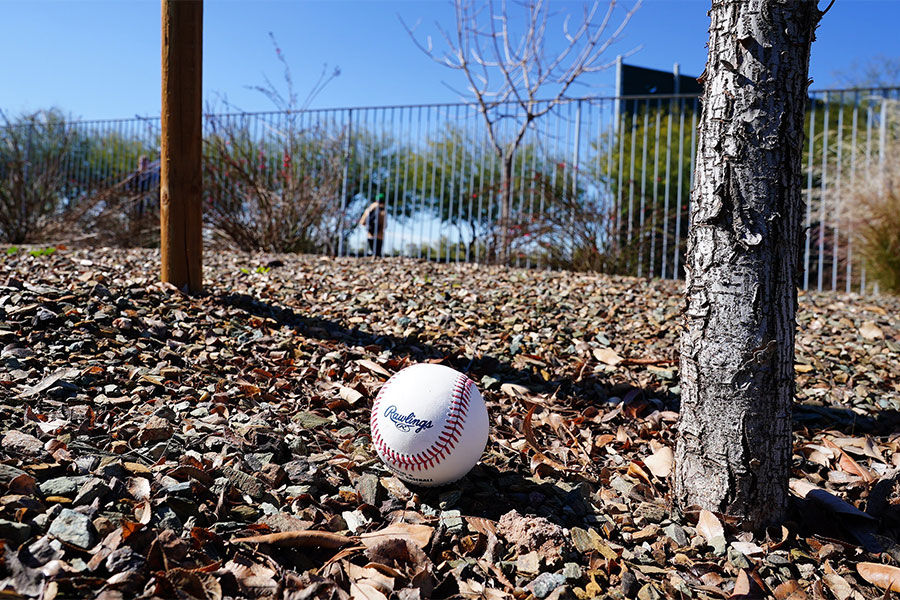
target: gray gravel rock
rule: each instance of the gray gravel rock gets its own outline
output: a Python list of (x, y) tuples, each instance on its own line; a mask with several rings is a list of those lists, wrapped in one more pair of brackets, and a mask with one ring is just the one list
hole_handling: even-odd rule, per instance
[(664, 533), (679, 545), (677, 546), (684, 547), (689, 545), (690, 541), (686, 533), (682, 527), (676, 524), (671, 524), (663, 529)]
[(87, 549), (95, 545), (97, 540), (97, 535), (91, 520), (88, 516), (65, 507), (50, 525), (48, 533), (61, 541), (83, 549)]
[(102, 498), (112, 490), (107, 483), (100, 479), (95, 478), (89, 480), (82, 486), (73, 502), (73, 506), (90, 505), (95, 499)]
[(30, 537), (31, 531), (31, 526), (26, 523), (22, 523), (0, 519), (0, 539), (6, 540), (12, 542), (12, 546), (17, 546), (24, 542)]
[(3, 437), (1, 442), (3, 447), (8, 453), (18, 455), (23, 455), (31, 457), (42, 457), (47, 455), (42, 442), (34, 436), (23, 432), (13, 430), (6, 433)]
[(59, 477), (48, 480), (37, 485), (44, 496), (70, 496), (75, 494), (90, 478), (89, 476), (72, 476), (70, 477)]
[(144, 565), (145, 559), (129, 547), (122, 547), (113, 551), (106, 559), (106, 567), (112, 574), (125, 571), (137, 571)]
[(547, 573), (546, 572), (537, 576), (527, 587), (533, 594), (537, 598), (545, 598), (554, 590), (565, 583), (566, 577), (561, 573)]

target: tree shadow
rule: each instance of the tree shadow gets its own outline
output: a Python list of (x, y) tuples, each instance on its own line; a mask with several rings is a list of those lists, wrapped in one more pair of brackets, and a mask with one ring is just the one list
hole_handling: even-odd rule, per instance
[[(281, 306), (244, 293), (230, 293), (212, 296), (213, 301), (221, 305), (242, 310), (251, 315), (273, 320), (278, 327), (288, 327), (304, 337), (337, 342), (345, 345), (388, 350), (394, 358), (408, 358), (415, 362), (438, 360), (467, 375), (480, 385), (483, 377), (488, 376), (502, 383), (515, 383), (525, 385), (535, 394), (553, 394), (570, 408), (580, 410), (605, 402), (610, 396), (623, 395), (636, 387), (625, 382), (599, 381), (595, 378), (574, 383), (570, 378), (557, 376), (547, 381), (540, 374), (538, 369), (515, 368), (509, 361), (490, 355), (467, 356), (458, 348), (443, 348), (416, 338), (369, 332), (328, 319), (300, 314), (291, 307)], [(677, 410), (679, 398), (671, 393), (654, 391), (651, 396), (661, 400), (661, 407)], [(651, 397), (648, 391), (640, 390), (643, 396)]]
[(900, 430), (900, 411), (888, 409), (877, 409), (870, 415), (861, 415), (848, 408), (842, 407), (820, 406), (811, 404), (795, 403), (793, 409), (794, 432), (801, 431), (805, 437), (811, 438), (821, 431), (836, 431), (848, 436), (857, 436), (865, 434), (876, 436), (887, 436)]
[(424, 504), (446, 510), (459, 510), (462, 515), (486, 518), (497, 521), (505, 514), (513, 510), (523, 515), (536, 515), (564, 527), (598, 528), (605, 521), (602, 514), (593, 510), (591, 497), (598, 489), (599, 483), (571, 475), (563, 476), (549, 476), (540, 482), (514, 471), (501, 471), (490, 465), (478, 464), (462, 479), (447, 487), (422, 488), (417, 486), (413, 488)]

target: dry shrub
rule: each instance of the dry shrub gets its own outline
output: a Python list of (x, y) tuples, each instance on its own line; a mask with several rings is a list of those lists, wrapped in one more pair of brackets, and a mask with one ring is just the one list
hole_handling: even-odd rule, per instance
[(857, 213), (857, 226), (858, 248), (864, 259), (869, 276), (880, 283), (881, 290), (900, 295), (900, 156), (894, 154), (880, 167), (873, 168), (872, 176), (865, 178), (853, 193), (854, 206)]
[(289, 121), (294, 115), (288, 114), (288, 127), (276, 139), (261, 139), (251, 134), (252, 117), (224, 118), (210, 117), (212, 132), (205, 140), (204, 172), (205, 218), (216, 240), (246, 251), (325, 253), (334, 254), (344, 222), (341, 202), (344, 168), (344, 138), (318, 129), (298, 130)]
[(858, 250), (866, 264), (868, 277), (877, 281), (885, 292), (900, 294), (900, 102), (884, 100), (890, 103), (885, 115), (888, 120), (884, 128), (885, 134), (883, 158), (875, 160), (856, 177), (852, 188), (848, 190)]
[(63, 201), (61, 191), (65, 177), (63, 161), (73, 142), (72, 132), (65, 127), (63, 115), (56, 110), (36, 112), (11, 121), (0, 111), (0, 242), (16, 244), (35, 241), (44, 237), (46, 231), (57, 220)]

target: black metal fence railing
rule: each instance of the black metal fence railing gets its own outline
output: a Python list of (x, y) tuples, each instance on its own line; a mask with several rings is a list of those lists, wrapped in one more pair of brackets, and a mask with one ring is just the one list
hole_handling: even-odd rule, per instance
[[(568, 99), (530, 126), (508, 162), (492, 143), (478, 109), (465, 104), (376, 107), (241, 114), (213, 114), (204, 116), (204, 209), (207, 234), (245, 248), (361, 256), (372, 251), (441, 261), (504, 262), (515, 266), (587, 269), (664, 278), (682, 277), (700, 103), (695, 95)], [(47, 225), (62, 214), (78, 224), (84, 237), (125, 244), (153, 244), (158, 234), (159, 118), (108, 121), (66, 121), (58, 115), (46, 114), (0, 127), (0, 186), (5, 204), (0, 209), (0, 237), (11, 243), (29, 236), (60, 233)], [(804, 157), (807, 238), (804, 245), (804, 288), (865, 291), (873, 288), (855, 245), (856, 208), (859, 184), (875, 177), (886, 158), (898, 150), (900, 88), (812, 92), (810, 96)], [(520, 119), (512, 104), (497, 127), (497, 142), (507, 143)], [(369, 233), (382, 241), (369, 244)]]

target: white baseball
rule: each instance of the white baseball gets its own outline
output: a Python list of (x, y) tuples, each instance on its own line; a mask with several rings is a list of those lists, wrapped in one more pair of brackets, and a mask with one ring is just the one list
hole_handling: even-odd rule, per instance
[(463, 477), (479, 460), (487, 443), (489, 426), (485, 403), (475, 384), (465, 375), (449, 367), (432, 364), (416, 364), (397, 372), (383, 385), (373, 404), (370, 423), (373, 443), (379, 456), (393, 473), (403, 480), (425, 486), (435, 486), (450, 483)]

